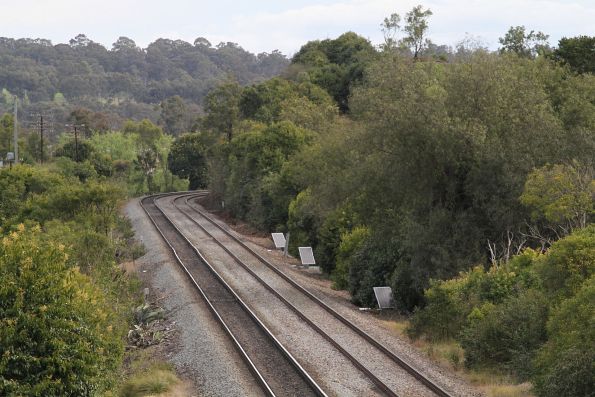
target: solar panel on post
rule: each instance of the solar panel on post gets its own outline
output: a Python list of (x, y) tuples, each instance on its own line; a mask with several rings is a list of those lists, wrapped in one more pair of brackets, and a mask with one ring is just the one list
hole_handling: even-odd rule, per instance
[(272, 233), (273, 242), (274, 242), (276, 250), (277, 249), (282, 249), (285, 247), (286, 241), (285, 236), (282, 234), (284, 233)]
[(394, 308), (394, 303), (392, 295), (392, 291), (391, 287), (373, 287), (374, 293), (380, 309)]
[(298, 247), (301, 262), (303, 266), (309, 267), (309, 265), (315, 265), (316, 263), (314, 257), (313, 252), (311, 247)]

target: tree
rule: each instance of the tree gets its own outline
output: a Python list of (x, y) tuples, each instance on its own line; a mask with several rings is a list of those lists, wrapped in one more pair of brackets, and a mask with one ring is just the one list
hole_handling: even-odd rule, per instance
[(241, 89), (240, 85), (235, 80), (229, 79), (213, 89), (206, 97), (204, 107), (207, 113), (202, 122), (203, 128), (216, 133), (225, 135), (228, 141), (232, 140), (235, 128), (239, 121), (239, 105)]
[(543, 55), (549, 51), (549, 46), (548, 41), (549, 36), (540, 31), (536, 32), (532, 30), (527, 34), (525, 26), (519, 26), (513, 27), (511, 26), (503, 38), (499, 38), (499, 43), (503, 46), (499, 49), (501, 53), (514, 53), (522, 57), (533, 58), (538, 55)]
[(71, 124), (77, 125), (86, 136), (90, 136), (92, 132), (105, 132), (109, 130), (109, 121), (105, 113), (91, 111), (87, 108), (77, 107), (70, 114), (67, 120)]
[(423, 10), (424, 9), (420, 4), (407, 13), (405, 18), (406, 24), (403, 29), (408, 35), (401, 41), (411, 49), (414, 59), (418, 59), (418, 56), (422, 53), (424, 48), (428, 45), (429, 41), (426, 37), (428, 29), (428, 18), (433, 14), (430, 9)]
[(400, 29), (400, 24), (401, 18), (398, 13), (393, 13), (389, 17), (385, 18), (383, 22), (380, 26), (384, 37), (384, 42), (383, 46), (384, 50), (388, 50), (396, 48), (398, 44), (397, 35)]
[(568, 165), (547, 165), (534, 171), (528, 175), (523, 194), (520, 198), (521, 202), (534, 210), (533, 217), (537, 219), (543, 217), (556, 228), (560, 228), (564, 235), (568, 235), (575, 229), (584, 228), (595, 213), (595, 175), (591, 166), (584, 166), (576, 162)]
[(181, 96), (175, 95), (161, 102), (160, 107), (161, 109), (160, 122), (163, 126), (166, 133), (177, 136), (186, 129), (185, 122), (185, 118), (187, 110), (186, 106)]
[(352, 32), (347, 32), (333, 40), (313, 41), (307, 43), (292, 57), (292, 64), (305, 66), (311, 82), (315, 83), (325, 89), (335, 100), (340, 110), (345, 113), (349, 108), (348, 103), (351, 87), (363, 78), (363, 72), (366, 64), (376, 57), (377, 52), (368, 40)]
[(175, 140), (171, 148), (168, 158), (168, 168), (173, 174), (183, 178), (189, 179), (189, 189), (193, 190), (201, 188), (206, 188), (208, 184), (207, 161), (207, 139), (205, 134), (196, 133), (183, 135)]
[(565, 37), (559, 40), (558, 46), (552, 53), (553, 58), (561, 62), (566, 63), (575, 71), (579, 73), (590, 73), (595, 74), (595, 36), (583, 36), (568, 38)]
[(123, 128), (123, 132), (127, 134), (137, 134), (139, 138), (139, 142), (142, 146), (156, 150), (157, 143), (163, 135), (162, 129), (158, 126), (154, 124), (148, 119), (143, 119), (142, 121), (136, 122), (129, 120), (124, 124)]

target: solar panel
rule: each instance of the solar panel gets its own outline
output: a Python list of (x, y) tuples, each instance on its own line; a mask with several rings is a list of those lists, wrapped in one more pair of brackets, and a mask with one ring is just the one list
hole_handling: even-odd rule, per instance
[(299, 252), (302, 265), (308, 266), (309, 265), (315, 265), (316, 263), (314, 257), (313, 252), (311, 247), (298, 247)]
[(392, 291), (391, 287), (373, 287), (374, 293), (380, 309), (390, 308), (394, 308), (394, 303), (392, 295)]
[(279, 249), (283, 249), (285, 247), (286, 241), (285, 237), (283, 233), (273, 233), (271, 234), (275, 245), (275, 248)]

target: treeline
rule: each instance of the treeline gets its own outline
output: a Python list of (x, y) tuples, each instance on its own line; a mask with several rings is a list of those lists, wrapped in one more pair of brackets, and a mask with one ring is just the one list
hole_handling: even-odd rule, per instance
[(158, 103), (169, 97), (177, 95), (191, 102), (200, 103), (206, 93), (220, 81), (230, 75), (235, 77), (242, 85), (276, 76), (288, 65), (288, 59), (277, 51), (255, 55), (243, 49), (236, 43), (221, 43), (214, 46), (202, 37), (190, 43), (181, 40), (159, 39), (142, 49), (132, 40), (126, 37), (120, 37), (109, 50), (80, 33), (67, 44), (53, 44), (47, 39), (22, 39), (0, 38), (0, 89), (4, 89), (3, 102), (10, 101), (10, 95), (16, 95), (25, 103), (50, 102), (77, 101), (84, 99), (97, 110), (100, 106), (106, 106), (106, 102), (115, 102), (124, 106), (132, 106), (136, 103)]
[[(582, 395), (592, 387), (592, 325), (586, 313), (569, 314), (573, 304), (592, 306), (595, 239), (590, 228), (594, 214), (593, 155), (595, 148), (595, 62), (592, 56), (595, 38), (580, 37), (561, 40), (557, 48), (548, 47), (544, 33), (527, 32), (524, 27), (511, 28), (501, 40), (502, 48), (494, 53), (467, 41), (445, 55), (426, 40), (428, 11), (418, 6), (406, 15), (404, 27), (396, 14), (384, 21), (386, 43), (378, 49), (352, 32), (333, 39), (307, 43), (296, 55), (284, 76), (244, 88), (230, 80), (209, 93), (205, 101), (206, 114), (197, 125), (200, 132), (175, 140), (172, 148), (180, 175), (190, 179), (192, 188), (209, 186), (215, 204), (263, 230), (290, 232), (290, 250), (306, 244), (313, 247), (317, 261), (337, 288), (348, 289), (356, 305), (374, 306), (373, 286), (391, 285), (398, 310), (414, 314), (410, 334), (431, 339), (454, 338), (462, 344), (468, 367), (498, 369), (523, 379), (534, 379), (539, 395)], [(582, 342), (587, 348), (569, 353), (567, 365), (561, 365), (552, 358), (565, 349), (579, 349)], [(564, 339), (564, 321), (579, 328), (577, 338)], [(565, 277), (553, 275), (559, 270), (572, 280), (572, 288), (562, 287)]]

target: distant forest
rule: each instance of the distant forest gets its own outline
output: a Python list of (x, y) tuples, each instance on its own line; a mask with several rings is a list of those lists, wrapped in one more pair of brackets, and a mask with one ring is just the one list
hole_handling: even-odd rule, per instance
[(180, 40), (160, 39), (141, 49), (131, 38), (121, 37), (109, 49), (93, 41), (83, 34), (79, 34), (67, 44), (55, 44), (45, 39), (28, 39), (0, 38), (0, 88), (3, 94), (0, 100), (0, 110), (9, 110), (13, 96), (17, 95), (24, 105), (36, 109), (50, 109), (58, 113), (65, 103), (75, 103), (97, 111), (102, 110), (114, 111), (124, 117), (137, 116), (151, 116), (151, 108), (143, 104), (156, 104), (177, 94), (189, 103), (200, 104), (205, 95), (222, 80), (232, 77), (243, 85), (266, 80), (281, 73), (289, 63), (288, 59), (279, 52), (252, 54), (235, 43), (227, 42), (214, 46), (202, 36), (191, 43)]

